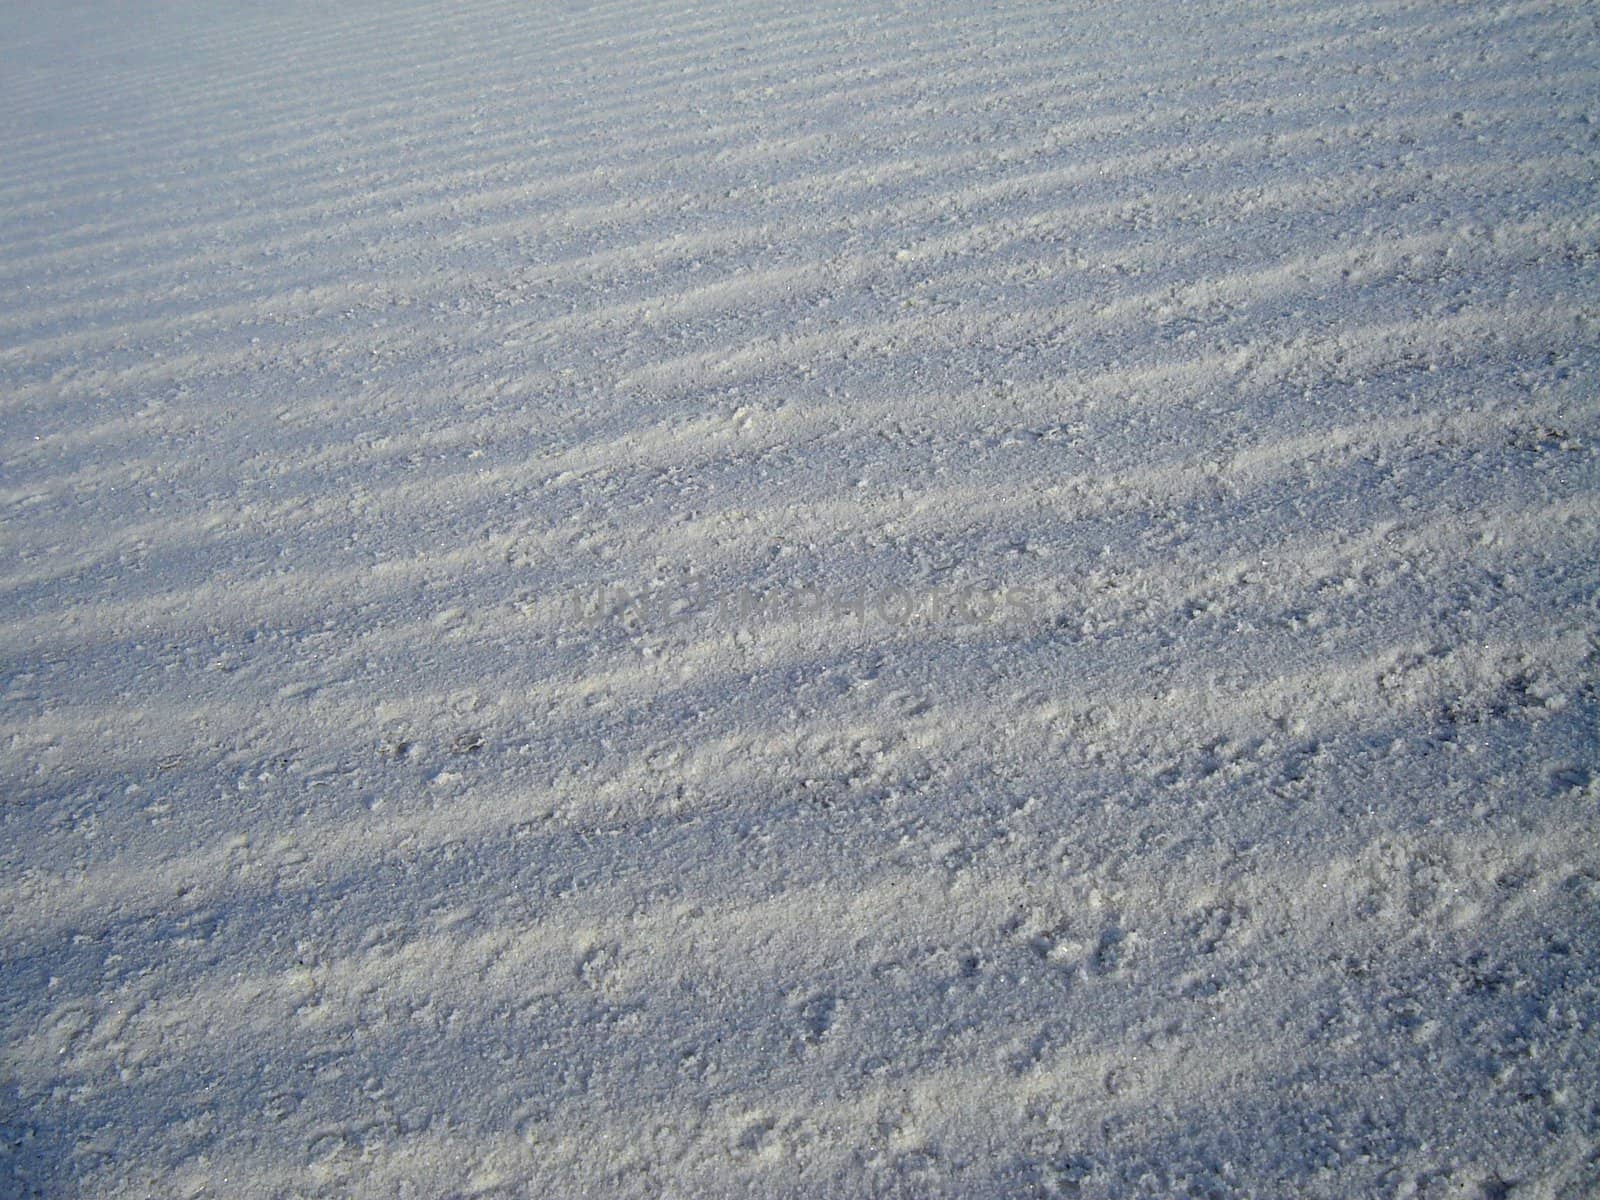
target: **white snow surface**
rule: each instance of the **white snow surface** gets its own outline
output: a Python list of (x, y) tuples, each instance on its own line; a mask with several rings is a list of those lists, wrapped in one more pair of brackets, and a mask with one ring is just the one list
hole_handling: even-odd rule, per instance
[(1573, 0), (834, 4), (12, 0), (0, 12), (0, 1186), (3, 1197), (1592, 1197), (1600, 1182), (1600, 8)]

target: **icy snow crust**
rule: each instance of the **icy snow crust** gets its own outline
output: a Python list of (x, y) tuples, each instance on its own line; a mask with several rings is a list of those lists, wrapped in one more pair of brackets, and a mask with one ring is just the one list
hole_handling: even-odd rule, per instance
[(1585, 1197), (1600, 1194), (1600, 461), (1600, 19), (1591, 3), (753, 3), (107, 3), (0, 6), (0, 1195), (26, 1197)]

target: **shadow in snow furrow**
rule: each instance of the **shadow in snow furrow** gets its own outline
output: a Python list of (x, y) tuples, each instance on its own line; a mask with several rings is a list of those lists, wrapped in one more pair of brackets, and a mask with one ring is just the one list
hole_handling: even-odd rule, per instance
[[(718, 672), (688, 681), (660, 681), (619, 708), (617, 692), (638, 674), (598, 677), (587, 669), (574, 678), (569, 696), (609, 696), (603, 709), (578, 703), (571, 719), (536, 718), (534, 745), (569, 744), (562, 723), (581, 739), (619, 738), (588, 770), (567, 778), (511, 777), (497, 787), (474, 770), (464, 777), (466, 803), (431, 801), (412, 811), (386, 811), (365, 829), (351, 828), (346, 817), (321, 830), (308, 809), (298, 827), (312, 844), (305, 869), (316, 875), (420, 838), (424, 846), (509, 827), (564, 809), (572, 820), (607, 813), (628, 827), (663, 819), (662, 792), (674, 778), (693, 783), (686, 812), (717, 811), (753, 791), (759, 796), (790, 768), (807, 770), (796, 743), (765, 741), (748, 724), (750, 705), (782, 705), (792, 689), (799, 658), (791, 651), (766, 664), (757, 656), (722, 664)], [(1396, 629), (1359, 631), (1336, 650), (1343, 667), (1316, 656), (1302, 668), (1287, 670), (1281, 660), (1260, 658), (1252, 672), (1220, 658), (1194, 682), (1171, 679), (1150, 693), (1147, 682), (1133, 682), (1115, 644), (1106, 644), (1098, 673), (1075, 648), (1071, 691), (1052, 691), (1050, 704), (1034, 709), (1016, 704), (1013, 680), (1038, 680), (1037, 647), (997, 644), (1001, 657), (987, 665), (992, 695), (951, 708), (942, 694), (956, 678), (970, 695), (972, 673), (984, 663), (983, 644), (973, 645), (974, 663), (946, 643), (941, 675), (926, 679), (901, 664), (930, 661), (914, 649), (927, 635), (872, 647), (891, 668), (881, 684), (936, 696), (945, 725), (969, 730), (972, 745), (1011, 746), (1020, 753), (1020, 741), (1050, 743), (1064, 713), (1093, 713), (1091, 736), (1122, 738), (1124, 758), (1133, 762), (1161, 744), (1174, 720), (1206, 722), (1231, 738), (1298, 712), (1319, 738), (1362, 728), (1373, 712), (1388, 711), (1381, 685), (1414, 641), (1407, 621)], [(43, 931), (99, 911), (145, 908), (166, 892), (157, 880), (180, 880), (206, 897), (230, 851), (219, 845), (198, 855), (163, 856), (135, 869), (116, 861), (50, 887), (47, 900), (28, 885), (8, 889), (9, 925)], [(1424, 717), (1435, 708), (1492, 710), (1512, 676), (1571, 677), (1574, 637), (1560, 631), (1547, 639), (1466, 643), (1408, 679), (1402, 712)], [(307, 714), (314, 726), (281, 710), (288, 736), (271, 734), (271, 709), (253, 721), (255, 746), (295, 745), (315, 729), (358, 729), (372, 722), (370, 693), (344, 720), (334, 717), (340, 704), (316, 703)], [(668, 772), (636, 757), (648, 753), (653, 740), (636, 718), (646, 711), (700, 713), (695, 742)], [(102, 713), (87, 720), (108, 757), (107, 767), (128, 768)], [(334, 791), (350, 788), (392, 790), (378, 775), (335, 769)], [(918, 746), (921, 735), (912, 731), (895, 755), (914, 749), (941, 762), (952, 749), (943, 738)], [(868, 699), (864, 737), (896, 725)], [(297, 750), (298, 759), (316, 767), (325, 750)], [(812, 656), (817, 669), (838, 661), (836, 649)], [(186, 720), (176, 715), (159, 721), (162, 730), (184, 729)], [(1382, 613), (1386, 606), (1374, 601), (1360, 611)], [(620, 751), (625, 756), (612, 768), (601, 765)], [(529, 795), (544, 797), (530, 814)], [(491, 729), (503, 719), (482, 717)]]
[[(463, 149), (453, 125), (441, 134), (441, 139), (448, 132), (448, 144), (456, 155), (465, 155), (470, 151), (473, 163), (482, 163), (484, 153), (492, 152), (495, 148), (495, 143), (476, 138), (470, 147)], [(620, 114), (602, 114), (593, 117), (595, 128), (614, 127)], [(383, 188), (375, 190), (370, 186), (362, 190), (363, 200), (361, 207), (365, 208), (371, 203), (374, 196), (381, 202), (384, 192)], [(314, 208), (308, 206), (306, 211), (314, 215), (318, 223), (327, 221), (329, 214), (325, 206)], [(507, 135), (506, 144), (510, 146), (521, 146), (525, 139), (525, 134), (520, 131), (514, 134)], [(647, 141), (653, 152), (660, 152), (660, 133), (653, 133)], [(418, 163), (417, 167), (429, 165), (437, 168), (430, 173), (425, 173), (424, 177), (431, 180), (436, 177), (443, 164)], [(397, 197), (408, 196), (414, 192), (414, 186), (407, 184), (395, 190)], [(495, 201), (492, 195), (472, 202), (474, 207), (482, 207), (491, 206)], [(573, 155), (587, 163), (592, 162), (593, 156), (593, 148), (589, 147), (580, 155)], [(346, 195), (351, 182), (347, 179), (341, 179), (340, 186)], [(813, 83), (817, 78), (814, 73), (803, 73), (801, 77)], [(1275, 119), (1281, 120), (1283, 114), (1275, 108)], [(377, 136), (382, 130), (375, 130), (372, 135)], [(245, 229), (251, 228), (246, 218)], [(237, 223), (224, 222), (224, 227)], [(1442, 92), (1440, 98), (1441, 102), (1445, 98)], [(26, 259), (21, 265), (28, 266)], [(1181, 73), (1174, 73), (1181, 79)], [(674, 82), (674, 87), (682, 86)], [(993, 151), (984, 151), (986, 155)], [(97, 257), (103, 257), (102, 251)], [(460, 204), (459, 197), (455, 203)], [(870, 95), (864, 98), (871, 100)], [(875, 85), (881, 87), (886, 85)]]
[[(1572, 420), (1565, 400), (1501, 405), (1442, 416), (1427, 411), (1332, 429), (1313, 429), (1196, 453), (1186, 445), (1175, 459), (1116, 471), (1082, 469), (1063, 475), (1051, 456), (1041, 457), (1032, 471), (1019, 475), (1015, 457), (997, 456), (981, 469), (963, 468), (960, 483), (942, 482), (897, 496), (832, 497), (833, 484), (815, 482), (780, 505), (753, 505), (738, 495), (716, 501), (714, 510), (663, 523), (660, 514), (645, 514), (637, 528), (652, 527), (651, 551), (713, 569), (740, 569), (782, 529), (784, 540), (838, 544), (841, 538), (876, 530), (891, 513), (899, 541), (936, 536), (958, 517), (963, 531), (983, 523), (998, 548), (1005, 540), (1008, 517), (1023, 521), (1039, 537), (1037, 510), (1106, 522), (1117, 513), (1147, 514), (1176, 501), (1225, 498), (1248, 523), (1252, 494), (1312, 466), (1325, 473), (1333, 461), (1351, 465), (1424, 437), (1449, 444), (1456, 459), (1473, 447), (1500, 448), (1521, 428)], [(554, 582), (550, 574), (571, 543), (572, 531), (555, 523), (545, 533), (523, 521), (463, 540), (456, 549), (319, 567), (315, 578), (251, 576), (258, 559), (282, 539), (243, 538), (205, 528), (217, 515), (193, 518), (189, 536), (171, 545), (172, 525), (131, 527), (114, 535), (103, 549), (77, 546), (69, 574), (59, 571), (45, 587), (74, 584), (96, 563), (122, 562), (137, 547), (142, 576), (156, 583), (188, 559), (185, 576), (200, 570), (214, 579), (146, 596), (129, 595), (130, 579), (120, 578), (115, 599), (65, 605), (11, 622), (11, 644), (40, 651), (109, 644), (121, 630), (138, 629), (147, 639), (164, 627), (175, 637), (189, 630), (196, 601), (208, 599), (211, 627), (309, 619), (355, 601), (368, 608), (401, 599), (431, 581), (451, 580), (437, 603), (500, 581), (503, 603), (519, 588)], [(36, 605), (50, 598), (49, 590), (29, 599), (42, 582), (12, 576), (10, 604)], [(301, 523), (302, 529), (348, 527), (349, 514), (341, 505)], [(235, 517), (278, 529), (289, 512), (266, 513), (245, 507)], [(430, 512), (449, 502), (429, 484), (413, 502), (414, 512)], [(389, 527), (396, 518), (396, 494), (368, 497)], [(1356, 488), (1324, 474), (1315, 484), (1323, 495)], [(606, 537), (630, 545), (635, 526), (612, 522)], [(666, 445), (694, 446), (697, 426), (689, 426)], [(563, 457), (539, 470), (545, 480), (570, 461)], [(553, 519), (548, 499), (538, 500), (539, 523)], [(595, 586), (630, 582), (614, 569)], [(144, 545), (148, 537), (164, 530), (169, 542)], [(521, 472), (509, 472), (504, 484), (514, 486)], [(579, 495), (567, 502), (578, 513)]]
[[(430, 107), (419, 104), (461, 92), (460, 85), (414, 80), (401, 118), (371, 121), (372, 108), (400, 110), (386, 76), (376, 77), (365, 91), (351, 85), (348, 50), (342, 47), (323, 80), (300, 71), (301, 89), (296, 99), (275, 106), (253, 103), (254, 124), (247, 127), (254, 136), (262, 135), (262, 116), (284, 114), (277, 124), (264, 127), (296, 131), (305, 124), (303, 95), (314, 94), (319, 81), (327, 86), (340, 108), (318, 107), (315, 118), (327, 130), (343, 130), (359, 115), (364, 133), (374, 140), (417, 130), (418, 113), (439, 113), (437, 102)], [(651, 72), (662, 81), (632, 88), (625, 99), (544, 112), (543, 139), (570, 131), (581, 136), (615, 129), (632, 119), (657, 113), (664, 99), (680, 98), (691, 82), (676, 63), (656, 53)], [(528, 145), (525, 126), (463, 149), (458, 135), (462, 117), (482, 118), (484, 94), (503, 99), (508, 88), (527, 87), (526, 67), (512, 63), (511, 83), (486, 88), (482, 74), (488, 62), (477, 47), (460, 52), (474, 61), (478, 86), (462, 95), (461, 107), (430, 118), (441, 127), (436, 137), (448, 158), (411, 157), (409, 165), (436, 175), (446, 161), (482, 161), (485, 153)], [(205, 111), (175, 105), (148, 119), (150, 126), (129, 131), (151, 150), (173, 153), (186, 148), (205, 156), (235, 145), (232, 133), (215, 143), (195, 142), (195, 131), (220, 124)], [(833, 52), (807, 46), (771, 52), (769, 64), (751, 66), (738, 73), (752, 82), (769, 83), (772, 71), (782, 66), (784, 87), (820, 88), (830, 77), (822, 72), (795, 69), (798, 63), (812, 56), (831, 58)], [(58, 135), (42, 148), (55, 180), (70, 180), (71, 156), (63, 153)], [(207, 82), (196, 95), (217, 102), (219, 115), (236, 116), (237, 94)], [(161, 133), (181, 110), (185, 129), (163, 142)], [(865, 84), (866, 98), (878, 91), (904, 85), (890, 81)], [(700, 62), (699, 52), (691, 50), (678, 55), (684, 63)], [(320, 148), (326, 133), (303, 140), (307, 148)], [(277, 82), (282, 76), (282, 67), (267, 68), (263, 75)], [(900, 66), (921, 65), (919, 57), (904, 53)], [(721, 70), (715, 78), (723, 89), (735, 80)], [(371, 181), (359, 175), (343, 181), (346, 186)], [(236, 90), (240, 81), (235, 73), (229, 80)], [(635, 147), (643, 150), (650, 144), (642, 140)]]
[[(789, 1113), (781, 1123), (791, 1137), (806, 1111), (823, 1127), (859, 1128), (894, 1099), (903, 1116), (908, 1095), (924, 1134), (961, 1140), (968, 1120), (1023, 1120), (1029, 1102), (1043, 1101), (1068, 1121), (1142, 1111), (1157, 1095), (1194, 1094), (1221, 1082), (1185, 1069), (1174, 1086), (1155, 1085), (1197, 1051), (1221, 1066), (1234, 1089), (1282, 1077), (1281, 1065), (1240, 1053), (1211, 1053), (1233, 1036), (1228, 1025), (1199, 1037), (1172, 1027), (1154, 1042), (1160, 1007), (1142, 1019), (1103, 998), (1128, 985), (1037, 972), (1065, 996), (1053, 1006), (1066, 1021), (1042, 1024), (1030, 1012), (1026, 984), (991, 992), (1005, 1018), (973, 1042), (957, 996), (977, 984), (957, 970), (957, 948), (980, 948), (980, 976), (1019, 970), (997, 935), (1014, 912), (1063, 906), (1069, 917), (1085, 915), (1082, 891), (1096, 877), (1070, 876), (1043, 890), (1000, 881), (953, 904), (934, 879), (886, 873), (866, 895), (911, 920), (888, 942), (868, 902), (840, 909), (836, 893), (792, 890), (754, 905), (697, 905), (690, 896), (664, 901), (611, 926), (594, 926), (577, 910), (568, 919), (498, 927), (487, 942), (427, 936), (311, 965), (309, 985), (267, 975), (250, 1003), (224, 1003), (225, 993), (191, 994), (166, 1014), (166, 1022), (210, 1028), (211, 1038), (186, 1044), (178, 1070), (204, 1072), (227, 1048), (232, 1020), (204, 1021), (204, 1011), (260, 1013), (265, 996), (314, 1012), (279, 1024), (308, 1056), (339, 1029), (363, 1028), (370, 1053), (406, 1046), (387, 1088), (394, 1104), (417, 1100), (436, 1069), (431, 1058), (498, 1044), (504, 1057), (483, 1063), (490, 1078), (527, 1060), (524, 1037), (542, 1032), (540, 1083), (526, 1089), (517, 1119), (529, 1120), (548, 1146), (564, 1128), (593, 1142), (597, 1125), (641, 1119), (615, 1109), (601, 1080), (625, 1071), (657, 1111), (665, 1095), (721, 1097), (707, 1123), (739, 1133), (744, 1105)], [(1302, 983), (1278, 997), (1285, 1020), (1321, 1011), (1315, 999), (1341, 978), (1327, 962), (1353, 948), (1323, 923), (1329, 903), (1353, 908), (1371, 848), (1351, 838), (1353, 856), (1338, 847), (1303, 848), (1298, 862), (1262, 879), (1259, 866), (1250, 870), (1251, 921), (1270, 927), (1287, 922), (1306, 927), (1313, 943), (1298, 951), (1314, 969), (1294, 974)], [(1141, 933), (1137, 974), (1165, 979), (1158, 1000), (1173, 1016), (1205, 1015), (1211, 1028), (1219, 1010), (1178, 993), (1186, 976), (1166, 966), (1180, 957), (1228, 975), (1242, 953), (1232, 945), (1208, 961), (1167, 942), (1171, 895), (1201, 897), (1216, 890), (1218, 862), (1196, 861), (1172, 878), (1170, 869), (1117, 876), (1113, 916)], [(834, 991), (850, 1004), (816, 1059), (776, 1057), (766, 1041), (796, 1036), (772, 1017), (796, 977)], [(822, 1098), (813, 1089), (820, 1061), (836, 1081), (842, 1057), (870, 1039), (859, 1029), (880, 1011), (892, 1022), (896, 1002), (936, 1014), (871, 1074), (866, 1069)], [(710, 1059), (749, 1058), (771, 1064), (729, 1094), (705, 1075), (706, 1037), (723, 1028), (746, 1031)], [(700, 1071), (684, 1077), (608, 1017), (648, 1012), (653, 1029), (669, 1034), (663, 1054), (699, 1048)], [(709, 972), (733, 971), (740, 991), (701, 998), (689, 983), (698, 946), (718, 944)], [(427, 1024), (396, 1024), (383, 1010), (458, 1005), (473, 1000), (449, 1039)], [(1509, 860), (1504, 844), (1478, 833), (1445, 850), (1451, 859)], [(558, 1068), (565, 1056), (590, 1064), (581, 1084)], [(1369, 934), (1382, 953), (1393, 949), (1388, 919)], [(681, 981), (676, 991), (656, 990), (660, 962)], [(945, 1001), (933, 1009), (917, 986), (938, 987)], [(793, 919), (820, 904), (831, 920)], [(314, 1105), (318, 1088), (306, 1086), (296, 1101)], [(588, 1026), (605, 1040), (589, 1042), (578, 1032)], [(138, 1022), (118, 1034), (133, 1041)]]

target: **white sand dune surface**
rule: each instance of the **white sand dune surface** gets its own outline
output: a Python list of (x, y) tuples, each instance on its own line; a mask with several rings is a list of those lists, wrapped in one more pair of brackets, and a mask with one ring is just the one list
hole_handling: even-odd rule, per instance
[(502, 0), (17, 0), (0, 7), (0, 1195), (7, 1198), (1194, 1197), (1581, 1200), (1600, 1188), (1600, 8), (1573, 0), (947, 0), (537, 2)]

